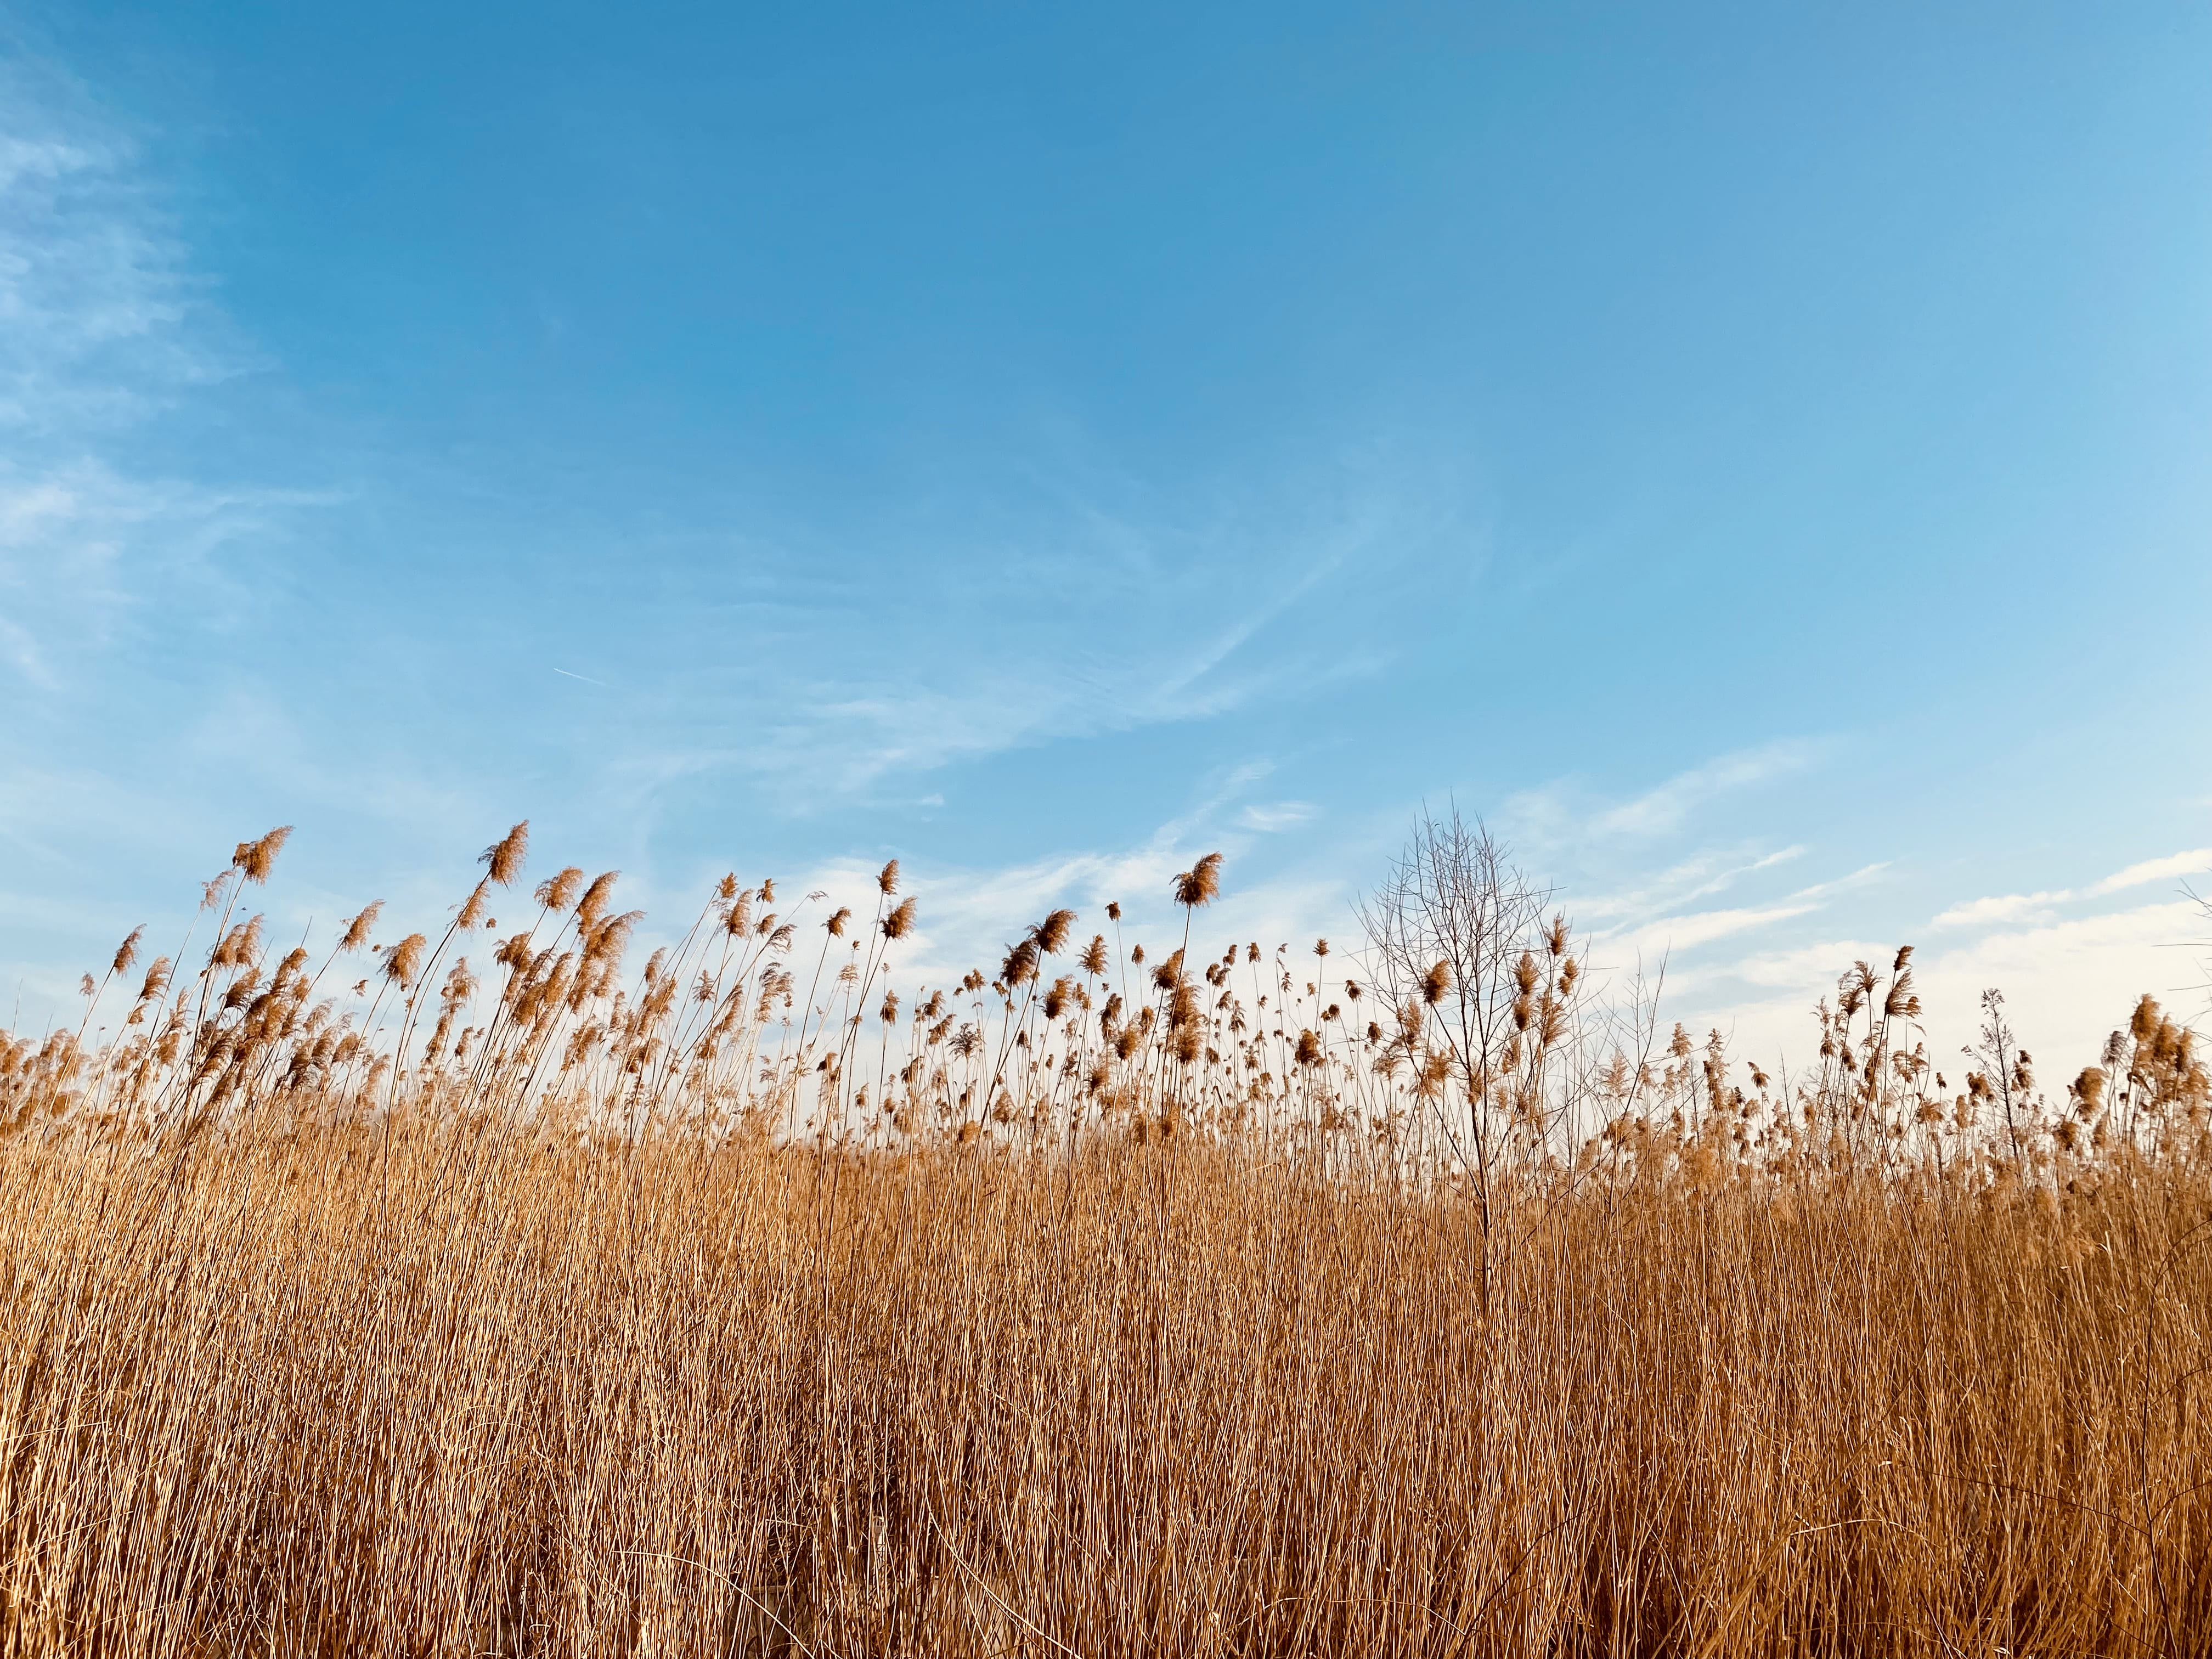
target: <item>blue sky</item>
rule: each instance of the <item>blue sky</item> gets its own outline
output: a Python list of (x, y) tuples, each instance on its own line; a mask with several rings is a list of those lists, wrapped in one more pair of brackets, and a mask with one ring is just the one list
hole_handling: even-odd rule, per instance
[(1231, 853), (1223, 932), (1335, 935), (1423, 800), (1484, 814), (1602, 939), (1601, 964), (1668, 956), (1674, 1012), (1772, 1046), (1851, 957), (1912, 939), (1962, 1032), (1978, 984), (2003, 983), (2043, 1043), (2085, 1045), (2146, 988), (2201, 1007), (2183, 879), (2212, 864), (2212, 15), (2197, 8), (629, 8), (232, 5), (0, 9), (0, 966), (33, 1024), (136, 922), (182, 927), (191, 890), (238, 837), (295, 822), (278, 901), (300, 923), (380, 894), (426, 915), (458, 896), (476, 849), (526, 816), (545, 860), (612, 866), (671, 925), (722, 868), (830, 885), (896, 854), (922, 894), (928, 964), (978, 953), (1051, 902), (1164, 911), (1164, 875), (1216, 845)]

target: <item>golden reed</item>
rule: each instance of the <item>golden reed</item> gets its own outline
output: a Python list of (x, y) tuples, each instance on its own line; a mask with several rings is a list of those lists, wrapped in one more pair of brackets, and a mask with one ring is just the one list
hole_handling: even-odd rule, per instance
[(1811, 1073), (1781, 1080), (1592, 993), (1571, 934), (1479, 833), (1429, 823), (1370, 909), (1367, 950), (1189, 954), (1191, 919), (1218, 893), (1218, 858), (1176, 878), (1183, 942), (1154, 965), (1097, 935), (1060, 973), (1079, 918), (1058, 910), (957, 985), (895, 987), (890, 959), (918, 915), (886, 866), (872, 922), (725, 879), (691, 930), (629, 978), (613, 875), (555, 874), (501, 933), (527, 854), (518, 825), (447, 927), (376, 945), (370, 905), (318, 963), (305, 946), (278, 957), (245, 897), (270, 877), (285, 832), (246, 843), (206, 895), (212, 937), (197, 975), (119, 948), (77, 1031), (1, 1038), (0, 1651), (14, 1654), (337, 1655), (2174, 1655), (2212, 1652), (2212, 1212), (2206, 1071), (2188, 1031), (2148, 1001), (2054, 1103), (1990, 1000), (1981, 1059), (1955, 1087), (1929, 1065), (1908, 953), (1843, 976)]

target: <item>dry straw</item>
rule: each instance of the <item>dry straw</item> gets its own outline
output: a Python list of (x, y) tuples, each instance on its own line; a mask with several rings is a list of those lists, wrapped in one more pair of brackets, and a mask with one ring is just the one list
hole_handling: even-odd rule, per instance
[[(625, 975), (637, 913), (613, 911), (614, 876), (562, 870), (477, 971), (456, 951), (524, 869), (526, 825), (486, 850), (484, 880), (441, 937), (405, 933), (349, 995), (232, 908), (272, 873), (286, 831), (245, 843), (207, 896), (222, 915), (196, 975), (153, 963), (112, 1042), (70, 1034), (0, 1036), (0, 1267), (9, 1338), (0, 1359), (0, 1652), (118, 1655), (1855, 1655), (2194, 1654), (2212, 1650), (2212, 1212), (2206, 1066), (2187, 1028), (2148, 999), (2054, 1103), (1991, 999), (1979, 1053), (1955, 1085), (1930, 1063), (1908, 955), (1851, 968), (1819, 1012), (1818, 1065), (1781, 1079), (1592, 987), (1569, 928), (1479, 831), (1432, 823), (1372, 905), (1357, 981), (1250, 942), (1194, 958), (1189, 919), (1219, 894), (1218, 854), (1175, 878), (1185, 944), (1130, 978), (1102, 934), (1055, 975), (1081, 918), (1056, 909), (957, 985), (893, 983), (920, 910), (885, 866), (872, 930), (830, 913), (805, 987), (787, 958), (823, 895), (780, 907), (773, 883), (718, 882), (696, 926)], [(374, 904), (343, 927), (331, 957), (372, 946)], [(131, 995), (136, 932), (109, 972)]]

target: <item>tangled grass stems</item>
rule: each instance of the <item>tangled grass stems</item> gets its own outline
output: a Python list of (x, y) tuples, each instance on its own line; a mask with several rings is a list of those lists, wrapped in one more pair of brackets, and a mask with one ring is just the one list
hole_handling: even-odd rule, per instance
[[(539, 887), (538, 920), (496, 940), (488, 985), (463, 960), (492, 897), (480, 886), (447, 939), (350, 1003), (234, 910), (283, 845), (242, 844), (202, 971), (146, 975), (113, 1042), (0, 1037), (0, 1651), (14, 1654), (2201, 1654), (2212, 1631), (2212, 1217), (2203, 1068), (2187, 1030), (2147, 1000), (2054, 1105), (1991, 1003), (1980, 1059), (1955, 1091), (1927, 1063), (1909, 957), (1852, 967), (1820, 1012), (1820, 1064), (1782, 1081), (1591, 994), (1569, 927), (1480, 838), (1440, 824), (1413, 890), (1385, 888), (1364, 955), (1232, 948), (1206, 964), (1091, 947), (1049, 980), (1079, 919), (1058, 911), (1025, 933), (995, 975), (892, 993), (889, 960), (916, 915), (886, 870), (873, 929), (823, 927), (823, 1000), (800, 1009), (785, 962), (809, 908), (726, 879), (689, 935), (625, 981), (613, 878), (566, 872)], [(520, 879), (521, 829), (486, 853), (489, 884)], [(1205, 862), (1176, 889), (1186, 930), (1218, 879)]]

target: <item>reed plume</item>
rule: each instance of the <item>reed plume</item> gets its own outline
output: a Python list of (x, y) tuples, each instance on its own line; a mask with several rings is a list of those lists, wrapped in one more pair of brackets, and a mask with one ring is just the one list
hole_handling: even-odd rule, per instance
[(410, 933), (397, 944), (386, 949), (382, 971), (385, 977), (403, 991), (412, 990), (428, 947), (428, 941), (424, 934)]
[(265, 884), (272, 872), (276, 859), (292, 834), (292, 826), (274, 828), (256, 841), (238, 843), (232, 861), (233, 867), (242, 873), (246, 880), (258, 884)]
[(1176, 903), (1187, 908), (1194, 908), (1209, 904), (1219, 891), (1219, 872), (1223, 861), (1223, 854), (1217, 851), (1205, 855), (1195, 862), (1192, 869), (1176, 877), (1174, 882), (1174, 897)]
[(485, 849), (478, 860), (487, 869), (487, 879), (491, 884), (503, 888), (512, 886), (520, 874), (526, 858), (529, 827), (527, 820), (516, 823), (503, 838)]

